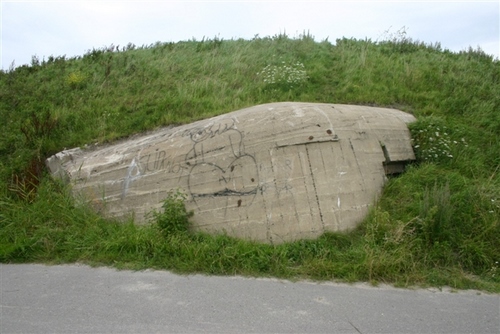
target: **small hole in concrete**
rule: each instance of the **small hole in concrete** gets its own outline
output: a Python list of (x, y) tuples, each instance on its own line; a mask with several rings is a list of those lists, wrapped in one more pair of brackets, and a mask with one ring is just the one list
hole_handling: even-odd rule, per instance
[(307, 139), (312, 140), (315, 138), (313, 136), (308, 136), (310, 137)]
[(333, 132), (329, 129), (325, 132), (327, 132), (327, 134), (331, 135), (332, 133)]
[(251, 178), (251, 182), (254, 182), (255, 181), (254, 178)]
[(242, 201), (240, 198), (237, 203), (238, 205), (238, 207), (240, 207), (242, 203)]

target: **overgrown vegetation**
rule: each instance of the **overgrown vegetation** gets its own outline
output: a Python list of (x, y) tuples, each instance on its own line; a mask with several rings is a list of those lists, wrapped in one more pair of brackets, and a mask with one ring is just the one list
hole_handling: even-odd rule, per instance
[[(160, 43), (139, 47), (130, 44), (124, 47), (114, 46), (90, 50), (80, 58), (50, 57), (46, 60), (33, 57), (32, 64), (0, 72), (0, 158), (0, 261), (5, 263), (32, 262), (58, 263), (77, 262), (137, 269), (148, 268), (168, 269), (183, 273), (236, 274), (300, 279), (383, 282), (403, 286), (417, 285), (448, 286), (460, 289), (473, 288), (499, 292), (500, 230), (500, 62), (478, 49), (455, 53), (410, 39), (402, 32), (380, 41), (345, 39), (317, 42), (309, 34), (292, 39), (285, 35), (245, 40), (202, 39), (175, 43)], [(411, 126), (418, 161), (400, 176), (389, 180), (382, 196), (370, 215), (357, 230), (345, 234), (327, 233), (316, 240), (306, 240), (274, 246), (189, 231), (182, 196), (173, 194), (166, 200), (162, 212), (153, 213), (156, 224), (138, 226), (104, 219), (86, 205), (75, 201), (66, 188), (48, 176), (44, 163), (47, 157), (63, 149), (112, 141), (118, 138), (167, 125), (184, 123), (262, 103), (291, 100), (299, 101), (372, 105), (397, 108), (414, 114), (419, 120)]]
[(178, 189), (174, 191), (172, 190), (168, 192), (167, 197), (163, 202), (162, 207), (162, 211), (159, 212), (155, 210), (152, 211), (150, 217), (151, 222), (157, 224), (157, 226), (165, 236), (176, 234), (183, 234), (188, 233), (190, 229), (189, 218), (193, 216), (193, 211), (187, 211), (184, 204), (187, 196)]

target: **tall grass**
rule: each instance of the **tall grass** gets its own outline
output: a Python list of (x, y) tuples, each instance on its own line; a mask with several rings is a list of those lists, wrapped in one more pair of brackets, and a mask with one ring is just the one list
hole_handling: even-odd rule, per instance
[[(130, 44), (124, 47), (113, 46), (90, 50), (79, 58), (58, 57), (40, 60), (34, 57), (31, 65), (0, 72), (0, 132), (0, 261), (5, 262), (34, 262), (64, 263), (77, 261), (98, 265), (112, 265), (123, 268), (160, 268), (184, 272), (199, 272), (222, 275), (233, 274), (326, 280), (386, 282), (402, 286), (428, 285), (500, 291), (498, 264), (500, 260), (500, 112), (500, 63), (478, 49), (454, 53), (435, 45), (427, 45), (404, 36), (394, 36), (383, 41), (345, 39), (317, 42), (309, 34), (293, 38), (282, 34), (271, 37), (237, 40), (208, 39), (137, 46)], [(349, 233), (327, 233), (315, 240), (305, 240), (279, 245), (265, 245), (231, 238), (190, 232), (167, 233), (160, 226), (176, 220), (173, 213), (158, 212), (152, 224), (143, 226), (107, 220), (92, 211), (91, 206), (73, 199), (66, 188), (49, 177), (43, 163), (46, 158), (62, 149), (108, 142), (143, 131), (165, 126), (185, 123), (261, 103), (284, 100), (372, 105), (398, 108), (414, 114), (419, 120), (410, 127), (418, 160), (404, 174), (389, 180), (377, 205), (360, 227)]]

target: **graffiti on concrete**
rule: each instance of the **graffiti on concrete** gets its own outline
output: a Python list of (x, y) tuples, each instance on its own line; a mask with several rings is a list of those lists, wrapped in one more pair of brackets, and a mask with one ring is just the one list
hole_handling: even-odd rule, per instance
[(122, 200), (126, 197), (129, 188), (134, 181), (147, 174), (159, 171), (176, 174), (180, 173), (180, 177), (187, 174), (187, 191), (196, 204), (200, 197), (209, 198), (225, 196), (230, 197), (234, 196), (238, 197), (245, 196), (250, 197), (244, 201), (240, 198), (236, 201), (238, 207), (251, 205), (259, 187), (258, 167), (254, 156), (245, 152), (245, 148), (243, 140), (244, 133), (236, 128), (236, 120), (231, 118), (222, 120), (204, 127), (197, 127), (185, 130), (181, 133), (181, 137), (188, 137), (192, 143), (192, 147), (184, 156), (180, 155), (173, 157), (167, 154), (166, 150), (159, 150), (133, 158), (127, 169), (122, 191)]
[(240, 198), (236, 202), (238, 207), (251, 204), (257, 192), (259, 181), (258, 176), (257, 163), (254, 156), (245, 152), (245, 148), (243, 140), (244, 134), (236, 126), (236, 120), (232, 118), (223, 120), (219, 123), (215, 123), (203, 128), (195, 128), (185, 131), (184, 135), (188, 135), (193, 143), (192, 149), (186, 154), (185, 161), (186, 165), (191, 166), (188, 178), (188, 192), (196, 203), (200, 197), (243, 196), (251, 196), (250, 200), (244, 201)]
[(379, 195), (388, 173), (401, 172), (407, 162), (414, 159), (407, 123), (414, 121), (413, 116), (397, 110), (371, 107), (307, 103), (284, 102), (256, 106), (178, 127), (162, 129), (94, 150), (70, 150), (59, 153), (48, 159), (47, 163), (53, 175), (70, 182), (76, 194), (88, 195), (89, 199), (104, 204), (99, 209), (103, 214), (117, 218), (133, 217), (137, 223), (147, 222), (147, 213), (160, 207), (168, 192), (176, 188), (187, 194), (186, 209), (196, 211), (191, 223), (196, 229), (273, 243), (315, 237), (326, 231), (338, 231), (354, 228), (367, 214), (371, 205)]

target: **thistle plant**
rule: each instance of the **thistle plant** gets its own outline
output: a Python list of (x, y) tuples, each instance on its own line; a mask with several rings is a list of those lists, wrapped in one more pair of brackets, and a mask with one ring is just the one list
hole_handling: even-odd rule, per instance
[(275, 89), (279, 88), (284, 90), (288, 90), (301, 85), (307, 81), (308, 77), (304, 64), (298, 61), (294, 62), (288, 62), (282, 61), (277, 64), (269, 64), (256, 74), (263, 79), (261, 80), (268, 88)]

